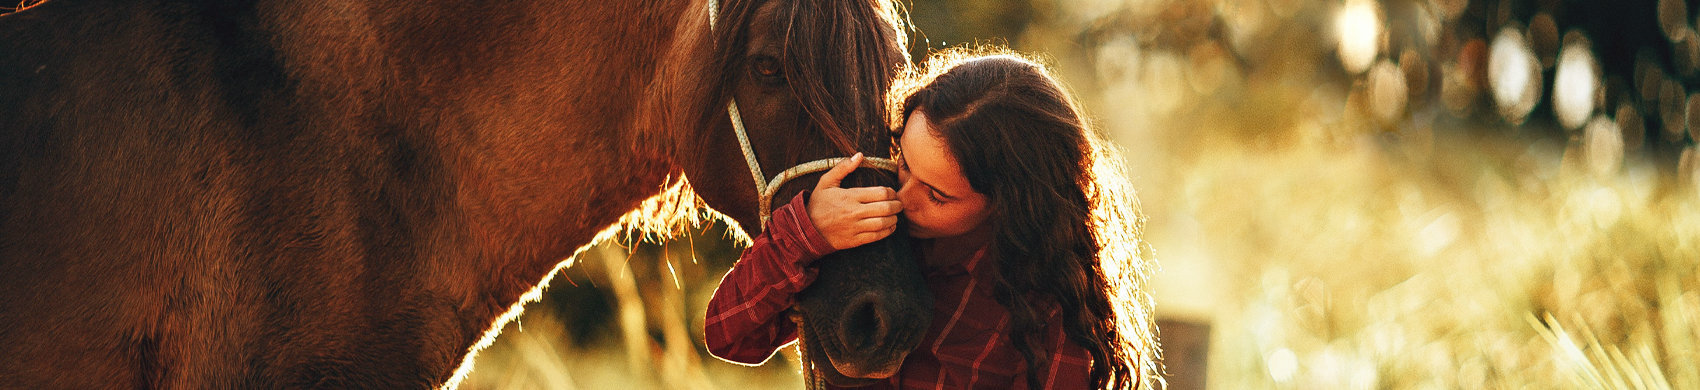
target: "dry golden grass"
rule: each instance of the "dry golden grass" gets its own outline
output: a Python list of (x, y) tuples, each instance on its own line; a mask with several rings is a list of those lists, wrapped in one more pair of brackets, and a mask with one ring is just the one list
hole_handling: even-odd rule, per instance
[(735, 240), (725, 236), (724, 225), (679, 235), (665, 244), (639, 244), (634, 248), (607, 241), (579, 255), (578, 262), (559, 275), (541, 301), (529, 304), (524, 315), (508, 325), (494, 344), (480, 352), (471, 374), (460, 384), (462, 389), (794, 389), (803, 387), (793, 349), (788, 349), (761, 367), (747, 367), (721, 361), (706, 354), (700, 332), (707, 301), (737, 253), (731, 249)]
[(1586, 177), (1564, 166), (1562, 157), (1539, 147), (1523, 150), (1499, 145), (1510, 141), (1441, 137), (1426, 156), (1367, 138), (1344, 145), (1277, 152), (1212, 152), (1184, 176), (1175, 213), (1196, 220), (1201, 250), (1229, 272), (1228, 301), (1216, 311), (1210, 381), (1217, 388), (1582, 388), (1693, 388), (1700, 385), (1693, 369), (1700, 225), (1693, 193), (1663, 187), (1649, 166), (1633, 165), (1619, 177)]

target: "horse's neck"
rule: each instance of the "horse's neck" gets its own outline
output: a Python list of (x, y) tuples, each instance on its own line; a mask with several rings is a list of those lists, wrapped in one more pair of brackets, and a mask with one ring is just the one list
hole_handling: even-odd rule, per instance
[[(308, 101), (322, 102), (328, 115), (396, 129), (393, 136), (431, 152), (443, 176), (421, 179), (441, 182), (443, 205), (413, 243), (425, 270), (409, 282), (450, 301), (472, 305), (458, 309), (462, 326), (482, 329), (578, 248), (643, 200), (659, 192), (674, 165), (630, 146), (636, 113), (661, 49), (667, 45), (683, 6), (593, 1), (506, 8), (524, 1), (486, 7), (470, 1), (463, 7), (405, 4), (344, 11), (322, 2), (275, 2), (279, 36), (323, 37), (318, 40), (277, 38), (282, 60), (301, 78), (302, 92)], [(325, 41), (348, 46), (325, 51)]]
[[(629, 2), (582, 1), (567, 4), (520, 1), (487, 6), (477, 2), (373, 2), (344, 8), (328, 2), (273, 2), (280, 57), (302, 80), (302, 94), (320, 94), (324, 113), (396, 127), (400, 137), (412, 138), (441, 153), (460, 213), (493, 237), (531, 241), (558, 241), (562, 238), (525, 237), (548, 232), (575, 236), (596, 231), (614, 221), (625, 208), (656, 192), (670, 166), (629, 146), (638, 103), (656, 63), (657, 47), (666, 46), (685, 0), (646, 5)], [(546, 252), (569, 250), (577, 244), (555, 242)], [(539, 248), (538, 243), (509, 243), (528, 248)]]

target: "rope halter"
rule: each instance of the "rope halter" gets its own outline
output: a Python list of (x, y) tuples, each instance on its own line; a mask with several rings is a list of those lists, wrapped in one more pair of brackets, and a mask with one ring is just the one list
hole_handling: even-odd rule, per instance
[[(784, 183), (798, 176), (828, 170), (850, 157), (836, 157), (816, 160), (800, 164), (784, 171), (770, 181), (767, 181), (748, 139), (746, 130), (735, 100), (729, 103), (727, 109), (746, 162), (751, 173), (759, 198), (759, 208), (763, 229), (771, 216), (771, 202), (776, 193)], [(895, 161), (885, 158), (865, 156), (860, 167), (880, 169), (895, 172), (898, 168)]]

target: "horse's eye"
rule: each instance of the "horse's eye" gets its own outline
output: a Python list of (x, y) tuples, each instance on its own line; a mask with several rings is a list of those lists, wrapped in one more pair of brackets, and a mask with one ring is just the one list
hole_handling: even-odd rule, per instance
[(775, 84), (783, 83), (784, 79), (779, 61), (771, 57), (761, 56), (753, 59), (752, 64), (752, 71), (757, 78), (766, 83)]

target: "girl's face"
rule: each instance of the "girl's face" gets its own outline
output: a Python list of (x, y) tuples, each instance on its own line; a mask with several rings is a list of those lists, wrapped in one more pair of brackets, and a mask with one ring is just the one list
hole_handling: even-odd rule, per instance
[(903, 212), (909, 221), (908, 232), (914, 238), (941, 238), (963, 234), (983, 224), (990, 213), (987, 196), (974, 191), (943, 140), (933, 132), (925, 115), (917, 109), (909, 117), (899, 143), (902, 152), (899, 173), (901, 185), (897, 195), (903, 206)]

